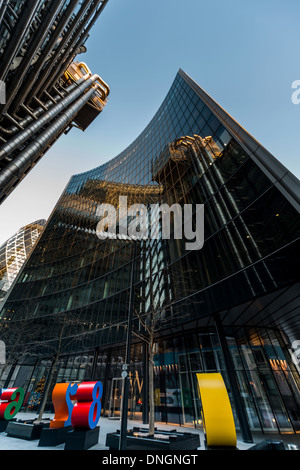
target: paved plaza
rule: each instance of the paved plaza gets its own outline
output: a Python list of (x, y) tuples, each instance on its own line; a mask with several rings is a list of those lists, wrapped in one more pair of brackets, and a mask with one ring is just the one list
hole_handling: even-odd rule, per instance
[[(253, 434), (253, 444), (245, 444), (238, 433), (237, 438), (238, 439), (237, 446), (238, 450), (247, 450), (256, 444), (266, 440), (277, 442), (281, 441), (284, 443), (286, 450), (300, 450), (300, 434), (285, 434), (281, 435), (267, 434)], [(38, 447), (39, 440), (34, 440), (30, 441), (18, 438), (8, 437), (6, 433), (2, 432), (0, 435), (0, 450), (18, 451), (33, 450), (47, 451), (52, 450), (64, 450), (64, 444), (61, 444), (54, 447)], [(120, 429), (120, 420), (111, 420), (102, 416), (99, 421), (100, 431), (98, 444), (89, 450), (109, 451), (105, 444), (107, 434)], [(182, 432), (190, 432), (199, 434), (201, 447), (197, 448), (199, 452), (205, 450), (204, 435), (203, 430), (192, 428), (157, 423), (156, 425), (158, 429), (165, 430), (179, 430)], [(18, 413), (18, 419), (33, 419), (38, 416), (32, 413), (22, 413)], [(132, 421), (128, 420), (128, 428), (132, 428), (136, 426), (146, 427), (146, 426), (137, 421)], [(43, 418), (51, 418), (54, 416), (46, 413)]]

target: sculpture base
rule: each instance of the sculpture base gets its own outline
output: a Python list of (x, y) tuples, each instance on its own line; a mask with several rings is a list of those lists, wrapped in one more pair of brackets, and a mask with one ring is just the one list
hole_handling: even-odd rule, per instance
[(84, 430), (78, 429), (80, 430), (74, 430), (69, 432), (66, 440), (64, 450), (86, 450), (98, 444), (99, 437), (100, 427), (97, 427), (93, 429)]
[(9, 422), (7, 427), (6, 432), (8, 436), (28, 440), (32, 440), (39, 439), (43, 428), (48, 427), (51, 423), (43, 422), (37, 424), (32, 421), (26, 421), (22, 422), (17, 421)]
[(0, 420), (0, 432), (5, 432), (7, 428), (9, 421), (5, 420)]
[(44, 428), (41, 433), (40, 440), (38, 446), (41, 447), (49, 447), (56, 446), (65, 442), (67, 438), (68, 433), (73, 430), (71, 426), (66, 426), (68, 427), (56, 428)]
[[(167, 451), (188, 450), (197, 450), (200, 446), (200, 439), (198, 434), (186, 432), (183, 433), (175, 431), (163, 431), (155, 430), (155, 434), (153, 436), (149, 435), (146, 429), (136, 427), (127, 432), (126, 441), (126, 450), (151, 450), (149, 451), (157, 450)], [(119, 450), (120, 432), (119, 430), (116, 432), (107, 434), (106, 439), (106, 445), (111, 450)]]

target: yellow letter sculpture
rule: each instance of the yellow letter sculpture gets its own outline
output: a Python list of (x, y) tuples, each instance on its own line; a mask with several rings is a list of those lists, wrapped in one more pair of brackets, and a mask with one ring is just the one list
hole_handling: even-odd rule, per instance
[(199, 392), (202, 404), (203, 425), (206, 436), (206, 443), (208, 447), (212, 446), (235, 447), (237, 442), (236, 435), (236, 431), (231, 406), (226, 388), (222, 377), (220, 373), (199, 373), (197, 376), (199, 388)]

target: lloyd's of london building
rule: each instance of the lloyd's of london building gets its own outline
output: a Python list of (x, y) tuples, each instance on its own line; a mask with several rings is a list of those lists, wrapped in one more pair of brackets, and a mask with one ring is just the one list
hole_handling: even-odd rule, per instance
[[(147, 327), (153, 324), (154, 350), (154, 390), (157, 421), (189, 426), (201, 426), (201, 405), (197, 388), (196, 372), (221, 372), (230, 396), (237, 428), (246, 427), (252, 432), (258, 431), (279, 433), (300, 431), (300, 380), (295, 345), (300, 338), (299, 303), (299, 182), (290, 172), (256, 141), (185, 73), (180, 69), (163, 103), (147, 127), (133, 143), (115, 158), (100, 167), (72, 177), (52, 213), (37, 245), (22, 270), (1, 312), (1, 331), (14, 331), (17, 324), (28, 322), (28, 335), (22, 339), (31, 347), (18, 363), (5, 371), (2, 385), (23, 386), (26, 391), (25, 406), (34, 407), (33, 394), (42, 380), (47, 380), (54, 354), (59, 354), (60, 360), (52, 383), (100, 379), (103, 383), (102, 414), (111, 418), (119, 418), (123, 379), (121, 375), (125, 358), (129, 312), (132, 316), (130, 360), (130, 383), (129, 412), (131, 418), (147, 421), (149, 389)], [(126, 196), (128, 205), (139, 203), (149, 207), (154, 204), (204, 204), (204, 245), (198, 250), (187, 249), (185, 238), (165, 240), (161, 235), (161, 212), (154, 220), (156, 236), (136, 241), (130, 237), (98, 237), (99, 207), (102, 203), (112, 204), (120, 213), (119, 196)], [(34, 324), (38, 332), (39, 341), (30, 327)]]
[(0, 203), (1, 205), (60, 137), (75, 127), (84, 131), (102, 111), (106, 103), (109, 92), (109, 88), (99, 75), (91, 73), (86, 64), (74, 59), (86, 51), (86, 42), (92, 28), (107, 4), (109, 0), (29, 0), (8, 0), (0, 2), (0, 186)]

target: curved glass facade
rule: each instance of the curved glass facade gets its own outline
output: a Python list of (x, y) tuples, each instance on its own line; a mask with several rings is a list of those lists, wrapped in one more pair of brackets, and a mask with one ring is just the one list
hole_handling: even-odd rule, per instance
[[(196, 371), (221, 371), (226, 381), (228, 369), (215, 327), (215, 314), (221, 319), (251, 430), (290, 432), (299, 430), (299, 374), (288, 350), (299, 333), (296, 313), (299, 306), (299, 206), (295, 195), (299, 189), (297, 180), (247, 133), (180, 69), (158, 112), (137, 139), (114, 159), (97, 168), (72, 177), (56, 206), (37, 245), (21, 273), (1, 313), (1, 324), (8, 328), (21, 317), (24, 305), (30, 305), (32, 318), (43, 327), (45, 344), (34, 348), (38, 366), (29, 360), (20, 365), (20, 377), (28, 376), (28, 397), (45, 374), (59, 335), (62, 330), (61, 364), (55, 381), (96, 379), (104, 381), (103, 413), (111, 417), (119, 416), (122, 365), (124, 361), (130, 295), (133, 291), (133, 341), (131, 353), (131, 387), (130, 410), (135, 419), (147, 411), (147, 357), (140, 319), (159, 312), (155, 344), (155, 389), (157, 420), (188, 425), (202, 425), (196, 382)], [(175, 215), (171, 219), (171, 239), (166, 241), (162, 236), (161, 212), (154, 213), (151, 228), (153, 236), (135, 242), (125, 237), (100, 239), (97, 233), (100, 205), (106, 203), (115, 206), (120, 221), (124, 209), (120, 203), (120, 196), (127, 198), (128, 205), (143, 204), (147, 209), (158, 204), (204, 205), (204, 246), (198, 250), (186, 250), (187, 237), (174, 237)], [(191, 214), (193, 226), (196, 235), (195, 214)], [(13, 378), (17, 384), (19, 371)]]

